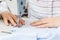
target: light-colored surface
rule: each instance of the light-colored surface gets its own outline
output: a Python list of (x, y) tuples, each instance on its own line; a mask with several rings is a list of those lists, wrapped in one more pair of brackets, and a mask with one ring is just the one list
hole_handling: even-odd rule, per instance
[(5, 11), (8, 11), (6, 2), (4, 1), (2, 2), (0, 2), (0, 14)]
[[(28, 40), (36, 40), (35, 36), (36, 38), (36, 34), (32, 33), (31, 34), (29, 30), (29, 33), (28, 30), (26, 34), (26, 28), (25, 27), (19, 28), (15, 27), (17, 28), (15, 28), (11, 26), (5, 26), (3, 22), (3, 21), (0, 20), (0, 40), (25, 40), (23, 39)], [(7, 32), (11, 32), (12, 34), (7, 33), (3, 33), (2, 31)]]
[[(22, 26), (24, 27), (16, 28), (18, 27), (14, 28), (11, 26), (8, 27), (4, 25), (3, 21), (0, 20), (0, 36), (0, 40), (37, 40), (37, 38), (40, 38), (42, 40), (56, 40), (56, 39), (60, 40), (59, 36), (60, 38), (59, 34), (60, 36), (60, 28), (39, 28), (33, 27), (27, 24), (30, 22), (26, 21), (26, 25)], [(6, 33), (2, 33), (1, 31), (10, 32), (13, 34)]]

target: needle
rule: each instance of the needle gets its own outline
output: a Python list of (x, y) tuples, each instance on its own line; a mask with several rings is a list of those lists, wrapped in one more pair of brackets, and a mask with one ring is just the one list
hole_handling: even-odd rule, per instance
[(20, 11), (20, 14), (18, 16), (18, 27), (21, 27), (20, 22), (21, 16), (22, 16)]

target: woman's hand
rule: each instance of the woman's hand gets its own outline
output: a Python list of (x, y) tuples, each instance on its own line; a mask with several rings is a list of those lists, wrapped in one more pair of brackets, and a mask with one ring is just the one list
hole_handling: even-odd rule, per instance
[(32, 26), (34, 26), (38, 27), (43, 28), (47, 27), (52, 28), (60, 26), (60, 18), (56, 17), (57, 18), (50, 17), (49, 18), (45, 18), (37, 21), (31, 23)]
[[(3, 18), (4, 22), (8, 27), (9, 23), (10, 22), (13, 26), (17, 26), (17, 21), (18, 17), (15, 15), (14, 15), (7, 11), (6, 11), (1, 14)], [(26, 22), (22, 19), (21, 18), (20, 22), (21, 20), (20, 25), (24, 25), (25, 23)]]

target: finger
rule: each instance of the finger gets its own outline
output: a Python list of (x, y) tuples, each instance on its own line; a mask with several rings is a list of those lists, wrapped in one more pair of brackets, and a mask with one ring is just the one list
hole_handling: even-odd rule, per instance
[(21, 19), (20, 22), (22, 25), (25, 25), (25, 21)]
[(9, 17), (9, 19), (8, 19), (12, 24), (12, 25), (16, 26), (17, 25), (14, 21), (13, 18)]
[(20, 26), (22, 26), (22, 23), (20, 21)]
[(47, 23), (47, 24), (38, 25), (37, 27), (42, 28), (58, 28), (55, 26), (51, 25)]
[(47, 22), (43, 21), (45, 20), (41, 20), (31, 23), (32, 26), (36, 26)]
[(3, 18), (5, 25), (9, 26), (8, 25), (8, 21), (7, 18)]
[(44, 25), (39, 25), (36, 27), (42, 28), (46, 28), (50, 25), (48, 24), (42, 24)]
[(16, 23), (17, 23), (17, 16), (12, 14), (11, 15), (11, 16)]

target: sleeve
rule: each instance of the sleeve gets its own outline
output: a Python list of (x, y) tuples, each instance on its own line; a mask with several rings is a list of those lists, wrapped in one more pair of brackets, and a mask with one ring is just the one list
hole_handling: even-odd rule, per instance
[(0, 3), (0, 13), (5, 12), (3, 11), (8, 11), (8, 9), (7, 5), (5, 1), (4, 1)]

